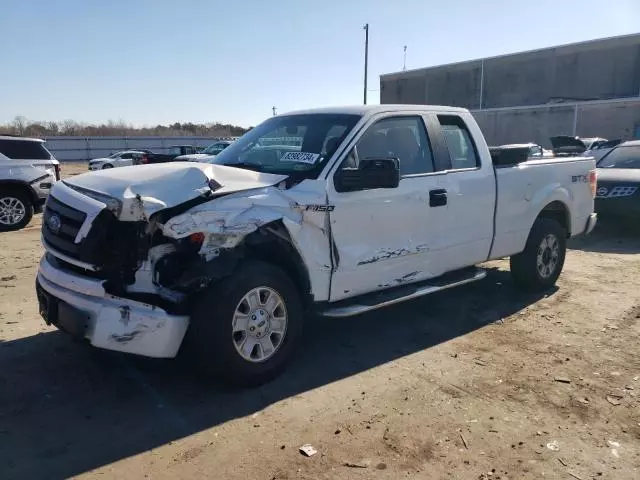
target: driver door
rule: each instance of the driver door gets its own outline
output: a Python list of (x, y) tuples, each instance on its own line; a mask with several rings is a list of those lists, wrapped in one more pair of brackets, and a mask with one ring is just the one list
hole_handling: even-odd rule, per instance
[(328, 182), (328, 199), (331, 210), (330, 215), (331, 234), (334, 242), (334, 270), (331, 283), (330, 301), (335, 301), (370, 292), (438, 276), (442, 273), (440, 266), (429, 253), (439, 240), (442, 210), (447, 208), (438, 199), (440, 177), (435, 170), (432, 150), (423, 117), (419, 115), (401, 115), (395, 114), (377, 119), (366, 128), (339, 167), (335, 175), (339, 175), (342, 168), (356, 168), (360, 159), (368, 158), (377, 159), (393, 157), (399, 160), (401, 177), (397, 188), (383, 188), (346, 192), (336, 191), (333, 175)]

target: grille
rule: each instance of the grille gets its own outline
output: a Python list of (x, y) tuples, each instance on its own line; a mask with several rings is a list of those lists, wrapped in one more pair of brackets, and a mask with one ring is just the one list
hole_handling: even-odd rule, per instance
[[(94, 277), (112, 280), (118, 284), (122, 283), (131, 284), (135, 279), (135, 271), (146, 254), (150, 239), (144, 236), (146, 223), (142, 222), (119, 222), (109, 210), (103, 209), (93, 220), (87, 236), (77, 243), (73, 242), (86, 218), (86, 214), (63, 203), (50, 195), (45, 208), (42, 229), (44, 240), (54, 249), (70, 258), (92, 265), (98, 271), (88, 274), (82, 269), (77, 271)], [(72, 268), (67, 263), (60, 260), (68, 268)]]
[(76, 244), (74, 241), (78, 232), (86, 218), (86, 213), (73, 208), (61, 202), (50, 195), (47, 201), (43, 217), (42, 228), (42, 232), (45, 239), (52, 247), (69, 256), (75, 258), (79, 257), (81, 244)]

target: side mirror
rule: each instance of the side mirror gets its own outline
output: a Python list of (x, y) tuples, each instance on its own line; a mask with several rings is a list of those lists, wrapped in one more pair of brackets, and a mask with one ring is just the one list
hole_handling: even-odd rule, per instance
[(381, 158), (379, 159), (360, 159), (358, 168), (345, 168), (338, 171), (334, 179), (336, 191), (341, 192), (359, 191), (382, 188), (398, 188), (400, 178), (399, 161), (397, 158)]

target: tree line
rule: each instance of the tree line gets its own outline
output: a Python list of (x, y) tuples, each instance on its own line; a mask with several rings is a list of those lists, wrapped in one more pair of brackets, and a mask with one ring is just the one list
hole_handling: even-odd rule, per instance
[(195, 124), (190, 122), (184, 123), (177, 122), (167, 125), (158, 125), (150, 127), (135, 127), (122, 121), (110, 121), (100, 124), (92, 124), (77, 122), (72, 120), (40, 122), (30, 120), (23, 116), (17, 116), (12, 122), (0, 126), (0, 135), (5, 134), (32, 137), (63, 136), (197, 136), (230, 137), (240, 136), (250, 129), (235, 125), (216, 123)]

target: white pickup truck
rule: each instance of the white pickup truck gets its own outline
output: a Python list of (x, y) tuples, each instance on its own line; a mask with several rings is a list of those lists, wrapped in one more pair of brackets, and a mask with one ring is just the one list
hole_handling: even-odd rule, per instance
[[(553, 286), (562, 270), (568, 237), (589, 233), (595, 225), (594, 202), (596, 176), (593, 158), (527, 159), (527, 149), (489, 149), (478, 126), (467, 110), (449, 107), (382, 105), (305, 111), (271, 117), (233, 143), (209, 163), (172, 163), (121, 168), (83, 174), (56, 183), (46, 206), (42, 232), (45, 254), (39, 266), (36, 285), (41, 314), (47, 322), (100, 348), (155, 357), (175, 357), (181, 348), (193, 353), (197, 364), (229, 381), (251, 386), (265, 382), (282, 370), (300, 339), (303, 321), (315, 313), (331, 317), (350, 316), (482, 279), (486, 273), (473, 265), (510, 255), (513, 279), (525, 289), (542, 290)], [(296, 142), (273, 143), (270, 139), (296, 138)]]

